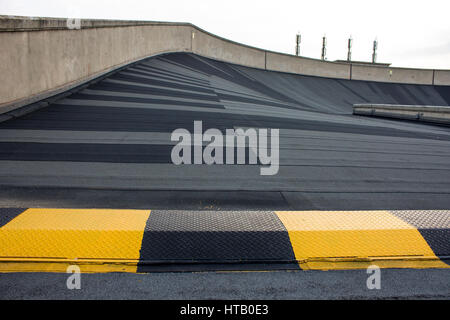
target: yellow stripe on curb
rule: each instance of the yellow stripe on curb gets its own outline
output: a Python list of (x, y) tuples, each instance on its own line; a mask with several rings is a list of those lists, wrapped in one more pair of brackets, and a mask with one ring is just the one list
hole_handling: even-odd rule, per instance
[(365, 268), (374, 264), (382, 268), (449, 268), (448, 265), (439, 260), (416, 228), (387, 211), (277, 211), (277, 215), (285, 226), (288, 232), (295, 256), (302, 269), (316, 269), (320, 270), (337, 269), (354, 269)]
[(74, 264), (79, 266), (82, 272), (136, 272), (145, 225), (151, 210), (76, 209), (28, 209), (0, 229), (0, 268), (0, 272), (35, 271), (65, 272), (68, 266)]

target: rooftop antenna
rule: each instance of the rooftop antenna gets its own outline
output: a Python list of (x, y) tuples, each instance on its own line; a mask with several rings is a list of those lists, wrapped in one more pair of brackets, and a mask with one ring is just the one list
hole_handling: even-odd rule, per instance
[(321, 59), (324, 60), (326, 59), (326, 51), (327, 39), (325, 34), (323, 37), (322, 50)]
[(378, 41), (376, 37), (373, 43), (373, 50), (372, 59), (372, 63), (376, 63), (377, 57), (377, 55)]
[(351, 61), (352, 49), (352, 45), (353, 39), (351, 35), (350, 38), (348, 40), (348, 48), (347, 61), (349, 62)]
[(300, 54), (300, 48), (301, 38), (301, 34), (298, 32), (296, 36), (296, 48), (295, 52), (296, 56), (299, 56)]

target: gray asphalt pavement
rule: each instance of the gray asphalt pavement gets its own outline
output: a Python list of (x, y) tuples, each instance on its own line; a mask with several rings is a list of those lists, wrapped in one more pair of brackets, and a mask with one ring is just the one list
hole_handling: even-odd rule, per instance
[[(440, 105), (447, 105), (449, 87), (394, 84), (321, 78), (252, 69), (216, 61), (191, 54), (174, 53), (143, 60), (44, 108), (16, 119), (0, 123), (0, 184), (8, 194), (8, 188), (21, 187), (38, 188), (64, 188), (147, 191), (163, 192), (186, 191), (200, 191), (204, 194), (217, 192), (215, 197), (220, 200), (222, 192), (266, 192), (270, 192), (296, 209), (308, 206), (308, 200), (320, 195), (325, 201), (311, 201), (314, 207), (338, 207), (348, 201), (355, 202), (358, 197), (371, 199), (365, 205), (385, 209), (400, 209), (405, 201), (414, 209), (450, 209), (450, 128), (433, 125), (364, 117), (352, 115), (352, 104), (365, 102)], [(174, 141), (169, 140), (171, 132), (179, 127), (193, 132), (193, 122), (203, 120), (203, 130), (215, 128), (224, 133), (226, 129), (241, 127), (280, 129), (279, 173), (272, 176), (260, 176), (260, 165), (173, 165), (170, 156)], [(344, 193), (343, 198), (326, 195)], [(132, 201), (118, 195), (127, 204)], [(34, 203), (33, 197), (23, 204)], [(73, 201), (78, 208), (83, 202)], [(127, 207), (142, 206), (141, 202)], [(379, 193), (388, 194), (386, 200)], [(151, 205), (159, 200), (148, 200)]]
[(81, 274), (81, 289), (68, 290), (66, 284), (68, 274), (36, 273), (22, 273), (0, 274), (0, 299), (252, 299), (409, 299), (450, 299), (450, 269), (429, 269), (425, 270), (405, 269), (381, 269), (381, 289), (368, 289), (366, 284), (368, 276), (365, 270), (327, 271), (297, 271), (210, 273), (161, 273), (139, 274)]

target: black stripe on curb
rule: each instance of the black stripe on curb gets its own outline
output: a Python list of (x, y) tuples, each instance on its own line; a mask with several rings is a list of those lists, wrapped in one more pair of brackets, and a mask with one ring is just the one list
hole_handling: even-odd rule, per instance
[(0, 228), (7, 224), (8, 223), (16, 217), (22, 213), (27, 209), (23, 208), (0, 208)]
[(434, 210), (432, 211), (390, 211), (395, 215), (415, 227), (426, 241), (436, 256), (440, 257), (443, 262), (450, 264), (448, 257), (450, 257), (450, 211), (446, 210)]
[(267, 270), (288, 269), (299, 270), (289, 238), (287, 230), (275, 214), (269, 211), (182, 211), (156, 210), (151, 212), (143, 237), (138, 268), (138, 272), (159, 271), (178, 271), (241, 270)]

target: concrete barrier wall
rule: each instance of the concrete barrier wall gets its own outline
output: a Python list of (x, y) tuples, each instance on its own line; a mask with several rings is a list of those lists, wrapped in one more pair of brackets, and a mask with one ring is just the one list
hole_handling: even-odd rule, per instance
[(133, 21), (81, 20), (81, 30), (68, 29), (66, 19), (15, 17), (0, 16), (0, 114), (75, 86), (125, 64), (150, 56), (167, 52), (190, 52), (228, 62), (263, 69), (324, 77), (406, 83), (450, 85), (450, 71), (392, 68), (372, 66), (353, 65), (300, 57), (268, 51), (240, 44), (211, 34), (189, 23), (178, 23)]
[(434, 83), (436, 85), (450, 85), (450, 70), (435, 70)]
[(450, 107), (446, 106), (427, 106), (405, 105), (375, 104), (354, 104), (353, 109), (353, 114), (358, 115), (392, 118), (408, 120), (412, 120), (445, 124), (450, 124)]
[(203, 56), (250, 67), (265, 69), (265, 51), (230, 41), (213, 35), (197, 28), (193, 26), (192, 31), (192, 52)]
[(365, 80), (383, 82), (408, 83), (415, 84), (433, 84), (433, 70), (421, 69), (398, 68), (382, 67), (373, 66), (367, 65), (356, 65), (355, 63), (352, 67), (352, 80)]
[(267, 58), (266, 65), (268, 70), (287, 72), (308, 75), (333, 78), (349, 79), (350, 75), (350, 64), (330, 62), (320, 60), (297, 57), (297, 56), (283, 54), (271, 52), (267, 52)]
[(72, 84), (76, 84), (127, 63), (158, 53), (178, 51), (190, 51), (190, 44), (191, 25), (153, 25), (110, 27), (89, 27), (78, 30), (62, 29), (53, 25), (36, 29), (34, 25), (30, 31), (5, 31), (0, 33), (0, 77), (1, 81), (0, 92), (0, 111), (8, 111), (20, 105), (23, 99), (28, 100), (35, 96), (45, 97), (45, 92), (54, 92), (55, 89), (64, 88)]

